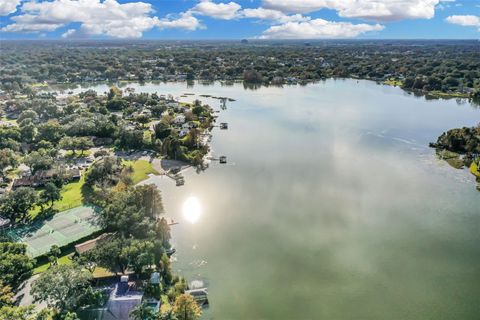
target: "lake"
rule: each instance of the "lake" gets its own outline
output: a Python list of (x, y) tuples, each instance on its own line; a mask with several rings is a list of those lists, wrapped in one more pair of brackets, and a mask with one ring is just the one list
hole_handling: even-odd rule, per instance
[[(173, 228), (173, 242), (177, 250), (174, 265), (176, 271), (186, 277), (192, 286), (208, 286), (210, 307), (205, 310), (204, 319), (476, 319), (480, 313), (480, 195), (476, 189), (474, 177), (465, 170), (458, 170), (437, 159), (434, 151), (427, 146), (443, 132), (454, 127), (472, 126), (480, 122), (480, 111), (467, 103), (458, 103), (454, 100), (428, 100), (408, 94), (397, 88), (379, 85), (369, 81), (330, 80), (305, 86), (267, 87), (248, 91), (240, 84), (225, 86), (218, 83), (188, 87), (186, 83), (130, 84), (138, 92), (155, 92), (179, 96), (183, 93), (207, 94), (237, 99), (220, 112), (218, 122), (228, 122), (229, 130), (213, 129), (212, 152), (213, 157), (228, 156), (227, 165), (212, 162), (207, 170), (198, 174), (193, 168), (184, 172), (186, 184), (178, 188), (169, 178), (155, 177), (146, 182), (159, 185), (168, 215), (181, 222)], [(202, 209), (194, 219), (182, 212), (185, 201), (193, 197)], [(199, 98), (220, 110), (219, 100)], [(105, 84), (94, 87), (101, 92), (109, 89)], [(187, 96), (185, 101), (199, 96)]]

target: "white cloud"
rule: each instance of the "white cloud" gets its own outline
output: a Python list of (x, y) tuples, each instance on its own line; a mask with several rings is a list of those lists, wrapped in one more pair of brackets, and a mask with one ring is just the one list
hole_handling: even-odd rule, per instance
[(68, 30), (60, 36), (63, 38), (68, 38), (75, 34), (76, 33), (76, 29), (68, 29)]
[(185, 12), (179, 15), (181, 16), (177, 19), (171, 19), (167, 17), (166, 19), (161, 19), (157, 24), (158, 27), (163, 29), (166, 28), (171, 28), (184, 29), (192, 31), (202, 28), (203, 28), (198, 19), (195, 17), (189, 12)]
[(315, 19), (305, 22), (290, 22), (280, 25), (271, 27), (264, 32), (260, 38), (265, 39), (311, 39), (334, 38), (352, 38), (366, 32), (383, 30), (384, 26), (377, 24), (373, 25), (365, 24), (355, 24), (344, 22), (333, 22), (322, 19)]
[(435, 6), (439, 4), (441, 0), (263, 0), (264, 7), (282, 11), (286, 13), (305, 13), (317, 11), (323, 9), (329, 9), (336, 10), (341, 17), (352, 18), (357, 18), (378, 21), (393, 21), (405, 19), (428, 19), (433, 18), (435, 10)]
[(1, 0), (0, 5), (0, 16), (5, 16), (15, 12), (18, 5), (20, 4), (21, 0)]
[[(118, 38), (140, 38), (144, 32), (156, 27), (167, 28), (181, 28), (192, 30), (200, 26), (198, 20), (190, 15), (185, 13), (181, 14), (179, 19), (159, 19), (153, 15), (153, 9), (151, 3), (137, 2), (120, 3), (115, 0), (55, 0), (39, 2), (25, 2), (21, 7), (21, 14), (10, 19), (14, 22), (0, 29), (5, 32), (31, 32), (52, 31), (72, 23), (80, 23), (80, 28), (78, 32), (84, 35), (105, 35)], [(66, 36), (71, 36), (72, 32), (67, 31)]]
[(193, 8), (189, 10), (189, 12), (218, 19), (229, 20), (236, 18), (239, 10), (242, 9), (240, 5), (234, 2), (224, 3), (215, 3), (209, 0), (203, 0)]
[(445, 19), (448, 23), (455, 24), (463, 26), (470, 26), (477, 27), (479, 32), (480, 30), (480, 18), (479, 16), (469, 15), (453, 15), (451, 16), (450, 16)]
[(253, 18), (263, 20), (270, 20), (282, 23), (290, 22), (307, 21), (311, 19), (300, 14), (288, 15), (280, 11), (271, 9), (267, 9), (259, 7), (260, 8), (248, 8), (241, 11), (241, 16), (244, 18)]

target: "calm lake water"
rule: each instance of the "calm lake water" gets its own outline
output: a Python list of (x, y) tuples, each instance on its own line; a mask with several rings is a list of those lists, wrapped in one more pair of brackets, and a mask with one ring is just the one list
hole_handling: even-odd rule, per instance
[[(205, 312), (206, 319), (478, 319), (480, 312), (480, 194), (475, 188), (474, 178), (465, 170), (456, 170), (437, 158), (428, 144), (449, 128), (474, 125), (480, 121), (480, 111), (467, 103), (459, 104), (455, 101), (429, 101), (406, 94), (402, 90), (365, 81), (330, 80), (312, 85), (245, 90), (241, 83), (230, 86), (215, 85), (187, 87), (186, 83), (129, 85), (139, 91), (179, 96), (184, 92), (235, 98), (219, 116), (218, 122), (229, 122), (229, 131), (214, 129), (212, 147), (213, 156), (227, 155), (229, 164), (210, 163), (210, 169), (198, 174), (192, 168), (185, 172), (186, 184), (176, 188), (172, 179), (155, 177), (146, 182), (160, 186), (168, 216), (181, 222), (173, 227), (174, 243), (178, 250), (174, 267), (194, 285), (208, 287), (210, 306)], [(182, 215), (182, 205), (188, 197), (196, 197), (203, 210), (197, 222), (191, 223)], [(219, 110), (219, 100), (199, 98)], [(95, 88), (102, 92), (109, 88), (101, 85)]]

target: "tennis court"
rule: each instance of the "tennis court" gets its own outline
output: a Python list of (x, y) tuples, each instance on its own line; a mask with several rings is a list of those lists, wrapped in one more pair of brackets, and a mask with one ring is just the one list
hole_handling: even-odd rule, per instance
[(88, 236), (101, 229), (96, 218), (96, 214), (93, 207), (81, 206), (56, 214), (51, 218), (28, 226), (9, 230), (8, 234), (13, 240), (27, 244), (27, 253), (33, 257), (37, 257), (48, 252), (53, 244), (62, 247)]

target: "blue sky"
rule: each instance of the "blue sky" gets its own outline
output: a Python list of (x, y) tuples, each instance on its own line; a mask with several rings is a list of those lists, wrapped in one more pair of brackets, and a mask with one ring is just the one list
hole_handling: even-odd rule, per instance
[(376, 39), (448, 39), (480, 39), (480, 0), (251, 0), (228, 1), (206, 0), (55, 0), (0, 0), (0, 39), (62, 39), (95, 38), (186, 39), (232, 39), (253, 38), (276, 39), (320, 39), (343, 38)]

